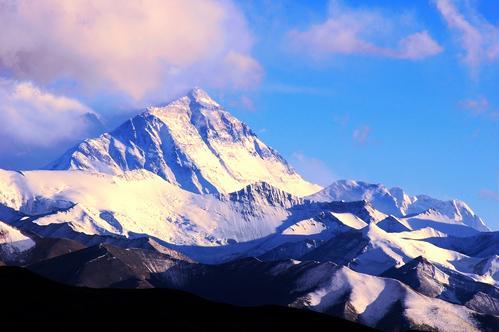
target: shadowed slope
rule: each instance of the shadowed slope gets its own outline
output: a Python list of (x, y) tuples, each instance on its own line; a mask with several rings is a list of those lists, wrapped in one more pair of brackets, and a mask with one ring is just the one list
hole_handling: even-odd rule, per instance
[(2, 310), (1, 328), (19, 330), (84, 331), (132, 331), (156, 329), (167, 331), (254, 331), (260, 329), (269, 329), (292, 331), (326, 328), (330, 331), (370, 331), (370, 329), (354, 323), (304, 310), (271, 306), (246, 308), (215, 303), (180, 291), (161, 289), (136, 290), (130, 289), (95, 289), (71, 287), (52, 282), (22, 268), (10, 267), (1, 267), (0, 272), (0, 291), (4, 303), (8, 303)]

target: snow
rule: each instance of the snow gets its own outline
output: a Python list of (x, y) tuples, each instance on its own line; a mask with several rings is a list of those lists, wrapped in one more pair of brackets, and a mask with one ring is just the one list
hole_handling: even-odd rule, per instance
[(404, 221), (400, 219), (393, 216), (388, 216), (388, 217), (384, 219), (377, 223), (377, 226), (386, 231), (387, 232), (393, 232), (398, 233), (411, 230), (411, 227)]
[[(67, 223), (75, 230), (86, 234), (111, 234), (127, 236), (134, 234), (146, 234), (177, 245), (198, 245), (209, 246), (225, 244), (231, 239), (240, 242), (248, 241), (264, 237), (275, 232), (277, 227), (290, 213), (283, 207), (260, 204), (258, 208), (248, 212), (244, 203), (221, 200), (215, 196), (193, 194), (167, 182), (156, 175), (144, 170), (137, 170), (115, 176), (81, 171), (35, 171), (25, 172), (25, 176), (17, 177), (17, 186), (26, 188), (22, 194), (13, 192), (13, 197), (23, 197), (22, 201), (16, 203), (22, 211), (28, 214), (44, 214), (59, 206), (61, 201), (75, 203), (74, 207), (43, 216), (35, 220), (36, 225), (47, 225)], [(32, 202), (37, 197), (43, 197), (54, 206), (48, 204), (45, 210), (31, 211)], [(102, 218), (103, 211), (119, 222), (120, 228), (110, 224), (108, 220)], [(3, 172), (0, 181), (14, 177), (13, 172)], [(9, 203), (8, 197), (3, 202)]]
[[(305, 262), (314, 266), (298, 280), (296, 291), (305, 292), (303, 301), (314, 310), (327, 312), (329, 308), (345, 298), (364, 323), (373, 326), (400, 300), (406, 318), (417, 328), (428, 326), (444, 330), (475, 330), (469, 309), (422, 296), (395, 280), (376, 277), (390, 268), (401, 266), (421, 255), (437, 268), (433, 279), (448, 285), (450, 270), (475, 280), (497, 286), (499, 282), (499, 258), (493, 246), (480, 249), (484, 257), (472, 257), (456, 251), (443, 248), (442, 238), (474, 236), (487, 229), (481, 219), (463, 201), (441, 201), (424, 195), (410, 196), (401, 189), (357, 181), (338, 181), (318, 193), (320, 187), (306, 181), (290, 167), (276, 151), (267, 146), (244, 124), (231, 115), (201, 89), (195, 90), (163, 107), (151, 107), (110, 133), (82, 142), (50, 166), (56, 170), (18, 172), (0, 170), (0, 220), (0, 246), (3, 254), (14, 255), (32, 248), (36, 243), (8, 223), (21, 227), (35, 223), (43, 235), (74, 236), (74, 232), (90, 235), (110, 235), (129, 239), (149, 237), (152, 244), (161, 250), (176, 249), (202, 262), (215, 263), (245, 256), (259, 256), (279, 249), (291, 258), (301, 259), (313, 250), (330, 250), (330, 246), (321, 247), (322, 243), (333, 243), (339, 234), (359, 243), (346, 266), (340, 267), (331, 262)], [(301, 261), (290, 259), (276, 265), (269, 273), (276, 275), (301, 265)], [(169, 266), (151, 260), (149, 270), (162, 272)], [(361, 202), (320, 204), (314, 202), (342, 201)], [(307, 195), (313, 202), (307, 202), (302, 197)]]
[(143, 113), (126, 122), (111, 133), (104, 134), (97, 138), (86, 140), (51, 164), (48, 168), (61, 170), (74, 169), (97, 171), (114, 175), (121, 174), (125, 171), (145, 168), (157, 174), (168, 181), (194, 193), (230, 193), (256, 182), (266, 182), (287, 192), (300, 196), (305, 196), (320, 191), (321, 187), (306, 181), (290, 167), (284, 159), (274, 150), (266, 145), (243, 123), (231, 115), (199, 88), (195, 88), (189, 94), (161, 107), (150, 107)]
[(429, 238), (440, 237), (447, 237), (448, 233), (440, 232), (430, 227), (426, 227), (418, 230), (412, 231), (400, 232), (398, 235), (399, 237), (409, 239), (417, 240), (421, 240)]
[[(166, 181), (155, 174), (145, 170), (126, 171), (119, 175), (112, 175), (75, 170), (71, 171), (30, 171), (21, 173), (5, 171), (0, 172), (0, 183), (8, 185), (9, 190), (1, 192), (0, 203), (17, 208), (26, 215), (38, 216), (33, 223), (51, 229), (54, 225), (67, 224), (71, 230), (90, 235), (116, 235), (130, 238), (148, 236), (182, 248), (193, 246), (194, 250), (211, 247), (220, 249), (197, 259), (210, 262), (230, 256), (237, 250), (247, 251), (251, 246), (259, 249), (253, 252), (261, 254), (284, 243), (309, 239), (326, 240), (339, 232), (360, 231), (368, 241), (368, 247), (353, 260), (350, 266), (357, 271), (376, 275), (393, 266), (400, 266), (417, 256), (423, 256), (436, 265), (462, 273), (476, 280), (493, 284), (497, 283), (496, 265), (492, 263), (487, 271), (480, 274), (476, 272), (476, 267), (484, 259), (471, 257), (422, 241), (425, 237), (436, 235), (443, 236), (442, 232), (429, 228), (411, 232), (386, 233), (373, 222), (368, 224), (352, 212), (346, 213), (326, 212), (319, 216), (320, 211), (306, 210), (293, 211), (293, 205), (301, 203), (299, 199), (263, 183), (251, 185), (239, 192), (226, 196), (194, 194)], [(248, 246), (231, 246), (235, 243)], [(300, 212), (306, 217), (300, 219)], [(448, 226), (465, 226), (444, 224)]]
[(367, 224), (367, 223), (358, 217), (351, 213), (330, 213), (344, 224), (352, 228), (357, 229), (361, 229), (368, 225)]
[[(479, 327), (474, 324), (473, 311), (464, 307), (448, 303), (441, 300), (427, 297), (417, 293), (397, 280), (382, 278), (355, 272), (346, 267), (335, 269), (323, 264), (308, 271), (298, 280), (296, 291), (310, 290), (302, 297), (306, 306), (314, 311), (323, 312), (328, 312), (330, 308), (345, 301), (359, 316), (359, 322), (374, 327), (399, 300), (403, 309), (403, 314), (411, 323), (413, 328), (429, 327), (444, 331), (479, 331)], [(298, 300), (295, 305), (302, 301)]]
[(475, 280), (495, 285), (499, 284), (498, 274), (494, 274), (494, 265), (492, 264), (490, 269), (486, 269), (486, 272), (480, 273), (476, 271), (478, 265), (484, 265), (481, 258), (470, 257), (466, 255), (450, 250), (441, 248), (419, 239), (412, 239), (407, 236), (413, 232), (392, 233), (388, 233), (384, 231), (375, 224), (372, 223), (368, 226), (361, 230), (364, 238), (368, 240), (367, 247), (353, 259), (349, 266), (354, 270), (358, 272), (374, 275), (378, 275), (382, 273), (393, 266), (399, 267), (413, 259), (422, 256), (433, 264), (465, 275)]
[(287, 235), (310, 235), (319, 234), (327, 229), (326, 225), (323, 223), (314, 219), (308, 219), (306, 220), (302, 220), (291, 226), (290, 226), (283, 231), (282, 234)]
[(367, 200), (377, 211), (400, 218), (404, 217), (407, 218), (412, 215), (419, 214), (423, 219), (441, 223), (447, 223), (465, 225), (473, 228), (479, 231), (489, 231), (484, 223), (471, 209), (467, 204), (459, 200), (443, 201), (424, 195), (411, 196), (406, 193), (400, 188), (388, 188), (380, 184), (372, 184), (359, 181), (345, 180), (341, 180), (335, 182), (328, 187), (319, 192), (312, 195), (307, 198), (313, 201), (325, 202), (332, 201), (354, 201)]
[(468, 226), (460, 223), (455, 220), (432, 209), (431, 209), (418, 214), (405, 217), (400, 219), (413, 230), (432, 229), (437, 232), (459, 237), (464, 237), (476, 235), (480, 232), (474, 228)]
[(35, 243), (32, 239), (25, 235), (15, 228), (1, 221), (0, 222), (0, 253), (7, 256), (3, 258), (9, 259), (14, 255), (28, 250), (33, 247)]

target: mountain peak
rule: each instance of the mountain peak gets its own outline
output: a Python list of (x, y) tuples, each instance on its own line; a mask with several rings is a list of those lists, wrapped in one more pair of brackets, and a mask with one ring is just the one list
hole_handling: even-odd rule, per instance
[(262, 181), (297, 196), (309, 195), (321, 189), (321, 187), (308, 182), (293, 170), (279, 153), (262, 142), (249, 127), (226, 111), (203, 90), (199, 88), (194, 88), (185, 95), (162, 107), (150, 107), (144, 112), (127, 121), (115, 130), (97, 138), (85, 140), (47, 167), (51, 169), (75, 169), (88, 170), (111, 174), (121, 174), (125, 171), (143, 169), (153, 172), (169, 182), (194, 193), (228, 193), (237, 191), (249, 184)]
[(198, 87), (194, 87), (188, 92), (187, 97), (192, 101), (190, 102), (194, 102), (203, 106), (210, 106), (220, 108), (221, 106), (213, 99), (211, 97), (206, 91)]

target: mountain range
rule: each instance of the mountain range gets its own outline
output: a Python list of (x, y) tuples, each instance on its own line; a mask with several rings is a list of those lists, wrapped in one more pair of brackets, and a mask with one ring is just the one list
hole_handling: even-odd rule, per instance
[(165, 106), (148, 108), (113, 131), (81, 142), (42, 170), (24, 171), (0, 170), (0, 260), (8, 265), (19, 265), (60, 283), (96, 288), (172, 288), (190, 292), (215, 301), (239, 305), (279, 305), (321, 312), (387, 331), (414, 329), (448, 331), (495, 330), (499, 324), (499, 233), (491, 231), (466, 203), (459, 200), (444, 201), (424, 195), (410, 195), (400, 188), (349, 180), (338, 181), (325, 188), (307, 181), (292, 168), (279, 153), (261, 141), (251, 129), (233, 116), (201, 89), (196, 88)]

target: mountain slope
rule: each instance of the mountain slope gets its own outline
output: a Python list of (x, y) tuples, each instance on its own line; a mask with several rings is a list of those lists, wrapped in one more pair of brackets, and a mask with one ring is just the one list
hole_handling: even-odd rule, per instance
[[(175, 288), (188, 291), (211, 300), (240, 305), (253, 305), (272, 304), (311, 309), (315, 311), (345, 318), (374, 327), (382, 327), (384, 321), (391, 320), (392, 326), (387, 330), (394, 330), (392, 322), (401, 322), (405, 328), (437, 328), (442, 331), (477, 331), (482, 328), (480, 321), (491, 320), (489, 328), (499, 321), (492, 316), (480, 314), (467, 308), (424, 296), (417, 293), (399, 281), (362, 274), (329, 262), (300, 262), (291, 260), (271, 262), (263, 262), (253, 258), (233, 261), (218, 265), (193, 264), (185, 261), (173, 264), (168, 256), (164, 257), (165, 263), (161, 263), (163, 257), (139, 249), (145, 259), (137, 264), (136, 255), (133, 251), (106, 246), (87, 249), (37, 264), (31, 268), (45, 276), (58, 277), (61, 282), (72, 283), (76, 280), (82, 285), (91, 285), (95, 287), (125, 285), (130, 285), (130, 279), (141, 280), (141, 283), (132, 283), (133, 287), (150, 286)], [(151, 254), (156, 266), (169, 266), (149, 274), (143, 267), (149, 264)], [(100, 274), (88, 273), (89, 266), (97, 266)], [(400, 312), (395, 317), (392, 307), (400, 303)], [(109, 259), (109, 253), (117, 259)], [(60, 264), (63, 259), (66, 264)]]
[(0, 222), (0, 261), (7, 262), (11, 262), (16, 261), (19, 255), (23, 254), (35, 246), (35, 242), (29, 237), (25, 235), (17, 229), (1, 221)]
[[(95, 237), (96, 242), (84, 243), (90, 245), (111, 239), (131, 241), (150, 238), (163, 247), (175, 249), (200, 262), (213, 263), (249, 256), (271, 259), (293, 258), (324, 261), (332, 260), (340, 264), (347, 264), (357, 271), (378, 274), (393, 266), (399, 266), (420, 255), (438, 264), (463, 273), (477, 280), (489, 283), (497, 283), (497, 256), (472, 257), (428, 243), (414, 232), (387, 233), (376, 225), (387, 217), (374, 209), (365, 201), (349, 202), (313, 203), (284, 192), (265, 183), (255, 183), (231, 194), (201, 195), (186, 191), (145, 170), (135, 170), (115, 176), (81, 171), (32, 171), (23, 173), (0, 171), (0, 182), (14, 184), (0, 198), (0, 203), (22, 216), (14, 222), (16, 227), (50, 237), (64, 237), (79, 240), (80, 236)], [(452, 225), (456, 227), (472, 229), (463, 225)]]
[(64, 255), (59, 256), (30, 265), (30, 269), (53, 280), (57, 280), (72, 285), (99, 288), (119, 287), (130, 288), (151, 288), (155, 275), (160, 274), (179, 264), (193, 262), (186, 257), (172, 250), (169, 254), (164, 254), (153, 251), (138, 249), (124, 249), (108, 245), (99, 245), (86, 248)]
[(420, 256), (398, 268), (392, 268), (384, 272), (381, 276), (399, 280), (420, 293), (430, 297), (440, 298), (448, 302), (464, 305), (474, 310), (494, 315), (499, 316), (499, 288), (492, 285), (477, 282), (461, 274), (445, 269), (439, 268), (424, 258)]
[[(307, 293), (296, 300), (294, 305), (298, 307), (305, 307), (319, 312), (340, 313), (366, 325), (389, 331), (414, 330), (449, 331), (493, 331), (499, 320), (496, 316), (484, 316), (462, 306), (454, 305), (441, 300), (429, 298), (418, 293), (396, 280), (383, 278), (357, 273), (345, 267), (341, 267), (333, 273), (327, 273), (323, 270), (316, 271), (312, 270), (298, 281), (299, 287), (295, 290), (310, 289)], [(313, 289), (309, 288), (314, 282), (316, 286)]]
[[(303, 200), (265, 183), (255, 183), (231, 194), (203, 195), (191, 193), (163, 180), (158, 176), (145, 170), (135, 170), (115, 176), (81, 171), (31, 171), (20, 174), (16, 172), (0, 171), (0, 183), (11, 183), (10, 192), (4, 192), (0, 199), (0, 205), (13, 210), (21, 216), (17, 219), (10, 222), (22, 229), (26, 229), (47, 237), (64, 237), (78, 240), (79, 234), (90, 236), (110, 236), (132, 239), (150, 237), (166, 244), (180, 246), (190, 255), (192, 251), (208, 250), (217, 247), (220, 252), (211, 254), (206, 259), (214, 259), (218, 256), (230, 256), (234, 244), (259, 240), (274, 233), (281, 224), (296, 213), (292, 207), (303, 203)], [(302, 214), (315, 213), (315, 210), (304, 209), (296, 210), (298, 220)]]
[(302, 260), (332, 261), (338, 264), (347, 266), (355, 271), (375, 275), (379, 275), (391, 267), (399, 267), (417, 257), (422, 256), (432, 263), (443, 268), (460, 273), (477, 281), (495, 285), (499, 283), (497, 272), (497, 257), (492, 257), (485, 259), (478, 257), (470, 257), (454, 251), (438, 247), (422, 240), (416, 240), (408, 238), (406, 233), (388, 233), (384, 231), (375, 224), (370, 225), (360, 230), (354, 230), (337, 235), (303, 256), (296, 258)]
[(166, 289), (94, 289), (66, 286), (43, 278), (25, 269), (10, 267), (0, 267), (0, 291), (4, 302), (9, 304), (2, 308), (2, 328), (6, 330), (81, 331), (133, 331), (156, 330), (191, 331), (254, 331), (264, 326), (270, 329), (292, 331), (303, 331), (308, 329), (321, 330), (325, 328), (334, 331), (372, 331), (367, 327), (344, 320), (304, 310), (273, 306), (247, 308), (212, 302), (181, 291)]
[(471, 209), (467, 204), (459, 200), (444, 201), (432, 198), (426, 195), (410, 196), (400, 188), (388, 188), (380, 184), (371, 184), (360, 181), (342, 180), (336, 182), (319, 192), (308, 197), (309, 200), (326, 202), (329, 201), (354, 201), (365, 200), (371, 203), (374, 208), (386, 214), (398, 217), (403, 217), (430, 212), (430, 219), (442, 223), (454, 223), (467, 225), (480, 231), (487, 231), (489, 230), (485, 224)]
[(97, 138), (86, 140), (67, 152), (59, 159), (48, 166), (49, 169), (59, 170), (76, 169), (97, 171), (112, 174), (120, 174), (124, 171), (144, 168), (177, 185), (186, 190), (197, 193), (227, 193), (236, 191), (251, 183), (263, 181), (292, 194), (303, 196), (317, 192), (321, 188), (302, 179), (275, 150), (265, 145), (247, 126), (226, 111), (202, 90), (195, 88), (187, 95), (176, 100), (163, 107), (151, 107), (145, 112), (129, 120), (112, 132), (104, 134)]

